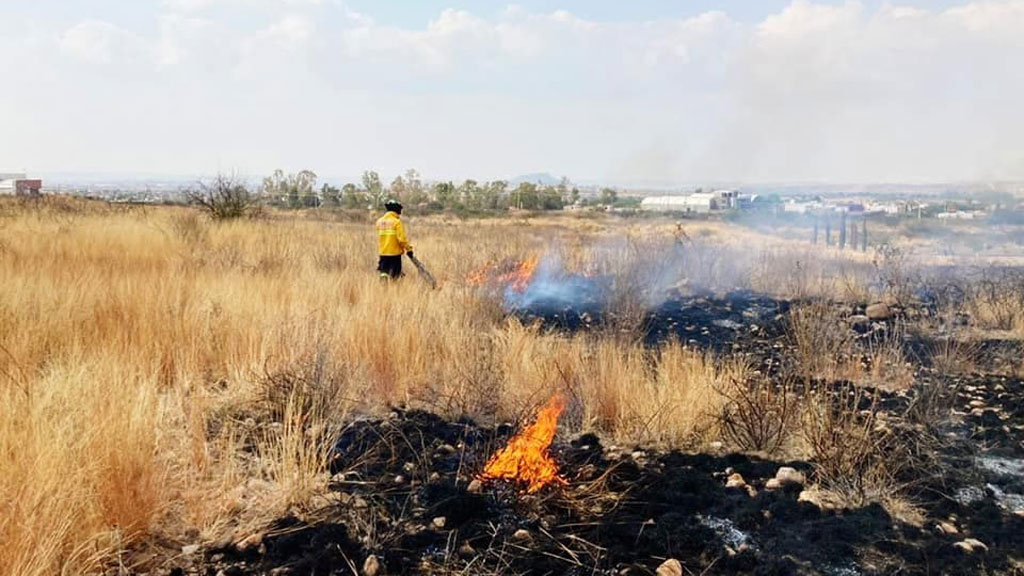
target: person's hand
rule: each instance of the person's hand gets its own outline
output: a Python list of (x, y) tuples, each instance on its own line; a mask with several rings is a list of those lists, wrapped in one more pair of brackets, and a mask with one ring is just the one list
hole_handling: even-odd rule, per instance
[(410, 259), (414, 259), (414, 253), (411, 251), (407, 251), (406, 253)]

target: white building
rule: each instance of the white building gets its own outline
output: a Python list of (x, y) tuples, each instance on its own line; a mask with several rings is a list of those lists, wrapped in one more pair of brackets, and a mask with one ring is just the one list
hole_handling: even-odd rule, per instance
[(26, 174), (22, 173), (6, 173), (0, 172), (0, 195), (14, 195), (16, 192), (16, 183), (18, 180), (22, 180), (26, 178)]
[(705, 213), (737, 207), (738, 192), (730, 190), (717, 190), (710, 192), (699, 192), (684, 196), (654, 196), (644, 198), (641, 202), (641, 209), (647, 211)]
[(0, 195), (8, 195), (29, 196), (40, 195), (42, 187), (42, 181), (38, 179), (28, 179), (24, 173), (0, 173)]

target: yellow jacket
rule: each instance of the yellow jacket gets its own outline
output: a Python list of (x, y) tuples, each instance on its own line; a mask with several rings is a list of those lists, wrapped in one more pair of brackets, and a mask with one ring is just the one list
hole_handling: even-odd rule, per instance
[(412, 246), (407, 237), (403, 225), (398, 214), (389, 211), (376, 221), (376, 230), (378, 235), (379, 245), (379, 255), (384, 256), (398, 256), (408, 251), (412, 251)]

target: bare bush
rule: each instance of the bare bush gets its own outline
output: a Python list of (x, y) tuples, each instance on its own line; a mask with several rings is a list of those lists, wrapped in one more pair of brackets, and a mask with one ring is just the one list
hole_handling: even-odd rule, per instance
[(848, 325), (844, 323), (834, 305), (825, 301), (818, 300), (807, 304), (795, 306), (790, 310), (788, 330), (789, 336), (795, 346), (796, 368), (799, 374), (809, 380), (817, 378), (836, 379), (839, 375), (840, 366), (852, 361), (854, 344), (854, 334)]
[(893, 301), (901, 306), (905, 306), (910, 303), (915, 293), (915, 288), (920, 280), (916, 272), (912, 269), (907, 252), (900, 247), (889, 244), (883, 244), (877, 248), (872, 262), (874, 266), (882, 297)]
[(719, 418), (723, 438), (731, 444), (745, 451), (756, 451), (772, 454), (782, 449), (786, 443), (794, 426), (799, 421), (800, 403), (793, 391), (792, 383), (788, 379), (780, 384), (773, 383), (770, 378), (761, 376), (742, 381), (734, 381), (729, 385), (717, 391), (727, 399)]
[(968, 303), (972, 316), (981, 327), (1002, 330), (1019, 330), (1024, 332), (1024, 271), (1004, 269), (989, 269), (982, 272), (982, 277), (972, 284)]
[(879, 424), (877, 406), (877, 392), (869, 394), (862, 388), (852, 384), (844, 384), (833, 387), (823, 387), (808, 396), (803, 414), (801, 430), (819, 481), (825, 488), (843, 495), (843, 501), (852, 506), (861, 506), (895, 494), (897, 490), (894, 484), (900, 463), (893, 461), (883, 462), (886, 445), (890, 437)]
[(189, 203), (199, 207), (213, 218), (217, 220), (225, 220), (238, 218), (255, 214), (259, 207), (259, 196), (250, 191), (245, 184), (232, 175), (218, 175), (208, 182), (200, 182), (193, 188), (185, 190), (184, 194)]

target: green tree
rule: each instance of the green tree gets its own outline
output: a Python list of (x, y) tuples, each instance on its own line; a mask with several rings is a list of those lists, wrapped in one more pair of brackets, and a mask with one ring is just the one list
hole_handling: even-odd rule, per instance
[(610, 206), (615, 204), (618, 199), (618, 195), (615, 189), (606, 187), (606, 188), (601, 189), (599, 196), (599, 204)]
[(362, 189), (372, 204), (374, 208), (379, 209), (383, 203), (386, 191), (382, 185), (378, 172), (373, 171), (364, 171), (362, 177)]
[(316, 174), (309, 170), (303, 170), (293, 174), (285, 174), (281, 169), (277, 169), (263, 180), (263, 190), (266, 195), (293, 208), (297, 208), (305, 206), (316, 206), (319, 200), (314, 191), (317, 179)]
[(321, 188), (320, 195), (323, 204), (327, 206), (337, 207), (342, 204), (342, 193), (340, 189), (327, 183), (324, 183)]
[(539, 194), (537, 185), (531, 182), (521, 182), (511, 193), (510, 203), (512, 207), (520, 209), (535, 210), (540, 206)]
[(453, 208), (455, 204), (457, 196), (457, 188), (450, 182), (439, 182), (433, 185), (432, 191), (433, 201), (437, 203), (441, 208), (446, 209)]
[(458, 187), (457, 194), (459, 203), (468, 208), (474, 210), (479, 210), (483, 209), (483, 201), (481, 191), (482, 190), (477, 181), (471, 179), (467, 179)]
[(353, 183), (346, 183), (342, 189), (342, 204), (345, 208), (352, 209), (366, 209), (370, 203), (369, 197)]

